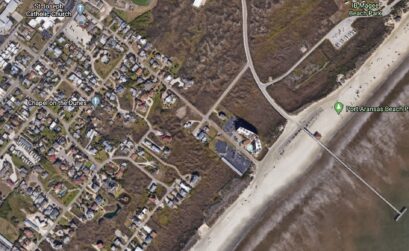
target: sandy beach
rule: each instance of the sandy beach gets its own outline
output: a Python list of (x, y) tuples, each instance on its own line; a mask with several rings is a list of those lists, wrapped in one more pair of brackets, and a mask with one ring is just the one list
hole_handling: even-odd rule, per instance
[[(203, 236), (191, 250), (203, 251), (208, 250), (231, 250), (237, 240), (246, 232), (247, 228), (264, 207), (268, 201), (273, 200), (275, 195), (293, 181), (304, 173), (312, 162), (318, 158), (321, 152), (320, 146), (304, 133), (295, 134), (298, 128), (292, 123), (288, 123), (285, 130), (256, 171), (252, 183)], [(307, 121), (313, 113), (314, 117), (308, 127), (313, 131), (318, 131), (323, 135), (322, 139), (324, 143), (329, 141), (342, 126), (351, 118), (352, 114), (343, 112), (340, 116), (336, 114), (333, 108), (335, 101), (340, 101), (347, 105), (362, 105), (381, 87), (385, 80), (401, 63), (409, 54), (409, 16), (407, 12), (388, 37), (367, 60), (357, 72), (339, 88), (327, 97), (313, 104), (295, 117), (296, 121)]]

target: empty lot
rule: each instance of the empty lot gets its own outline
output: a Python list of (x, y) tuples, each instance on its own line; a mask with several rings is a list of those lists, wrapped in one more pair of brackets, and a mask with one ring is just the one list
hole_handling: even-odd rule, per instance
[(257, 71), (262, 81), (277, 77), (284, 73), (301, 58), (305, 50), (309, 49), (317, 42), (340, 20), (342, 12), (342, 1), (326, 0), (251, 0), (248, 5), (249, 13), (249, 39), (253, 60)]
[(232, 0), (228, 1), (218, 0), (207, 1), (206, 5), (198, 9), (192, 7), (192, 1), (180, 0), (172, 1), (159, 1), (156, 7), (152, 10), (153, 20), (151, 27), (147, 29), (147, 36), (161, 52), (174, 57), (176, 72), (183, 77), (195, 80), (195, 84), (184, 92), (185, 96), (202, 111), (206, 112), (222, 93), (238, 73), (245, 62), (244, 49), (242, 39), (242, 17), (240, 0)]

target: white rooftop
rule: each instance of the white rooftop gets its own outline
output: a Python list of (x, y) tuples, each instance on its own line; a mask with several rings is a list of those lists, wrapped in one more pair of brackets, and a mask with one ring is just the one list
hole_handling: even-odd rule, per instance
[(194, 0), (193, 6), (197, 8), (198, 8), (204, 5), (206, 0)]
[(11, 28), (13, 23), (12, 22), (9, 17), (17, 8), (18, 6), (21, 2), (18, 0), (10, 0), (5, 2), (8, 3), (8, 4), (4, 10), (0, 15), (0, 34), (7, 34), (7, 33)]
[(36, 17), (35, 19), (31, 19), (28, 24), (33, 28), (35, 28), (39, 25), (42, 25), (38, 28), (40, 31), (47, 30), (55, 25), (57, 19), (58, 20), (62, 21), (64, 18), (65, 17)]

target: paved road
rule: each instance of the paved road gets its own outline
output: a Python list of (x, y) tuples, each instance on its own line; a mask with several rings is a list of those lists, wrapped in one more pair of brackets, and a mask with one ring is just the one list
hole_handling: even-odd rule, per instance
[(156, 178), (151, 174), (147, 171), (146, 170), (146, 169), (142, 167), (136, 162), (131, 158), (129, 157), (118, 156), (114, 156), (106, 162), (106, 163), (110, 162), (114, 160), (123, 160), (128, 161), (140, 169), (141, 173), (142, 172), (150, 178), (150, 179), (163, 186), (167, 189), (170, 189), (169, 185), (161, 181)]
[(0, 51), (4, 49), (8, 44), (10, 41), (14, 36), (13, 37), (14, 32), (18, 30), (18, 27), (22, 24), (19, 24), (17, 25), (13, 28), (11, 29), (13, 30), (9, 31), (9, 35), (7, 37), (0, 46)]
[(218, 99), (205, 115), (202, 119), (202, 120), (198, 125), (194, 131), (193, 134), (196, 135), (197, 133), (206, 121), (210, 121), (209, 120), (210, 115), (214, 112), (222, 101), (228, 94), (239, 81), (243, 75), (247, 70), (249, 68), (249, 64), (246, 62), (241, 71), (240, 71), (229, 85), (228, 87)]
[[(59, 220), (71, 207), (82, 193), (85, 188), (86, 185), (84, 184), (80, 191), (75, 197), (66, 207), (62, 207), (62, 211), (60, 215), (56, 220), (54, 224), (50, 226), (51, 227), (47, 230), (45, 235), (41, 237), (37, 244), (37, 247), (45, 238), (51, 230), (52, 230)], [(24, 122), (20, 128), (16, 133), (16, 137), (22, 133), (26, 128), (35, 116), (37, 110), (33, 110), (32, 113), (28, 119)], [(19, 89), (28, 97), (34, 100), (36, 100), (36, 99), (29, 90), (26, 90), (22, 88)], [(0, 153), (0, 156), (4, 154), (8, 149), (8, 148), (13, 142), (14, 141), (10, 141), (3, 149)], [(14, 79), (10, 79), (11, 83), (12, 82), (13, 86), (18, 86), (18, 84)], [(47, 109), (55, 115), (56, 118), (60, 118), (55, 114), (53, 112), (53, 111), (47, 108), (45, 109)], [(50, 97), (52, 93), (52, 90), (47, 97), (46, 98), (46, 99)], [(53, 88), (57, 88), (58, 85)], [(69, 133), (68, 130), (67, 133)], [(97, 163), (99, 162), (94, 162)]]
[(184, 180), (184, 176), (175, 165), (171, 164), (168, 163), (163, 160), (159, 157), (154, 154), (150, 149), (146, 147), (142, 144), (140, 144), (143, 148), (149, 152), (153, 157), (155, 159), (161, 163), (161, 164), (166, 166), (174, 170), (182, 180)]
[[(259, 161), (257, 160), (251, 155), (246, 151), (235, 141), (222, 129), (214, 122), (209, 119), (205, 121), (208, 123), (208, 124), (216, 129), (220, 135), (224, 136), (227, 141), (231, 144), (235, 146), (239, 151), (252, 161), (257, 164)], [(182, 95), (180, 93), (178, 90), (168, 85), (166, 85), (168, 89), (169, 89), (175, 93), (188, 107), (203, 118), (206, 116), (200, 111), (192, 104)]]
[(264, 96), (277, 112), (282, 116), (289, 121), (293, 121), (293, 118), (280, 106), (274, 101), (268, 93), (266, 87), (262, 82), (257, 74), (253, 63), (249, 46), (248, 35), (248, 16), (247, 5), (246, 0), (241, 0), (242, 4), (242, 11), (243, 33), (243, 39), (246, 57), (248, 63), (253, 76), (253, 77)]
[(76, 13), (76, 8), (73, 9), (75, 9), (72, 14), (72, 17), (68, 18), (65, 18), (64, 22), (57, 30), (55, 34), (50, 38), (48, 40), (45, 45), (43, 45), (42, 49), (34, 54), (34, 57), (31, 64), (27, 67), (25, 73), (24, 71), (24, 75), (26, 74), (31, 67), (44, 53), (49, 47), (52, 42), (54, 42), (55, 38), (61, 33), (62, 33), (65, 28), (71, 20), (75, 17)]
[[(170, 187), (166, 184), (162, 182), (154, 177), (142, 167), (136, 163), (129, 157), (114, 157), (110, 158), (103, 163), (99, 163), (93, 156), (89, 154), (87, 150), (70, 134), (69, 130), (70, 124), (62, 119), (52, 110), (47, 107), (44, 108), (54, 117), (58, 118), (66, 131), (68, 137), (73, 145), (74, 145), (84, 153), (90, 161), (91, 161), (97, 166), (96, 173), (107, 163), (113, 160), (127, 160), (134, 164), (137, 168), (154, 181), (159, 184), (163, 186), (167, 189), (167, 194), (170, 190)], [(90, 182), (90, 179), (81, 186), (78, 194), (74, 198), (66, 207), (62, 207), (62, 211), (60, 215), (57, 219), (48, 229), (45, 234), (41, 237), (37, 243), (37, 247), (46, 237), (49, 233), (58, 223), (59, 219), (63, 217), (71, 208), (84, 191)], [(54, 40), (57, 35), (61, 33), (68, 23), (70, 19), (66, 19), (65, 22), (50, 39), (39, 52), (34, 52), (29, 48), (24, 48), (26, 49), (35, 55), (33, 60), (28, 66), (26, 71), (30, 69), (35, 62), (40, 59), (43, 54), (48, 47), (50, 43)], [(21, 134), (32, 120), (35, 115), (35, 111), (34, 110), (30, 117), (24, 122), (20, 128), (16, 133), (16, 136)], [(32, 94), (31, 89), (27, 90), (20, 88), (24, 94), (34, 100), (37, 100)], [(65, 76), (60, 76), (61, 80), (49, 93), (46, 99), (50, 97), (54, 91), (58, 88)], [(19, 85), (16, 81), (12, 80), (12, 86), (10, 87), (10, 91), (14, 90)], [(10, 141), (2, 150), (0, 153), (2, 155), (7, 150), (9, 146), (14, 141)], [(174, 166), (172, 166), (161, 160), (161, 163), (173, 168), (180, 174), (179, 170)], [(78, 111), (76, 115), (73, 120), (79, 115), (81, 111)], [(33, 85), (31, 88), (35, 87)], [(59, 73), (56, 74), (60, 75)]]

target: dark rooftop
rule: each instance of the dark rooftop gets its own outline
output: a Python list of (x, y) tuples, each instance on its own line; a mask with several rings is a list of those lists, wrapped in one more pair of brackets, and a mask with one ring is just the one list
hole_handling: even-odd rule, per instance
[(241, 176), (247, 172), (250, 167), (251, 167), (252, 163), (248, 158), (242, 155), (234, 148), (230, 146), (225, 142), (220, 140), (216, 142), (216, 150), (220, 156), (221, 156), (223, 161), (234, 171)]

